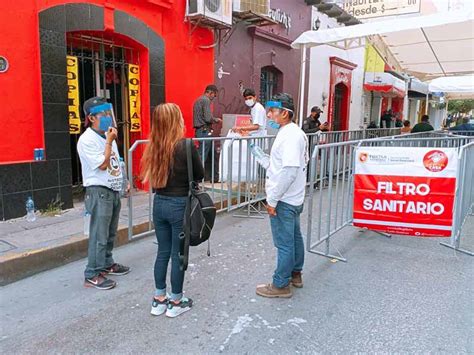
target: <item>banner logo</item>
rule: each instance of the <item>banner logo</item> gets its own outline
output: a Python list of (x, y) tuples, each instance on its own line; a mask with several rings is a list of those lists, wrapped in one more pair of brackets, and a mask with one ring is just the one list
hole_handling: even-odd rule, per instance
[(360, 153), (359, 156), (359, 161), (363, 163), (365, 163), (368, 159), (368, 154), (366, 153)]
[(429, 152), (424, 156), (423, 161), (424, 166), (428, 171), (435, 172), (439, 172), (443, 170), (447, 167), (449, 161), (447, 155), (442, 151), (438, 150), (434, 150)]

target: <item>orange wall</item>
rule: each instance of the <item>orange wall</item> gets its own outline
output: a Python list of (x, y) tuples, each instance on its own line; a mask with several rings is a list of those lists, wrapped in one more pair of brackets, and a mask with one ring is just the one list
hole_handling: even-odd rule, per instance
[[(0, 32), (2, 36), (0, 43), (0, 55), (6, 56), (10, 63), (10, 71), (0, 75), (0, 116), (2, 120), (0, 135), (0, 164), (33, 160), (33, 148), (44, 147), (44, 134), (43, 130), (38, 19), (38, 11), (61, 4), (85, 2), (101, 6), (108, 5), (138, 18), (162, 36), (165, 44), (165, 89), (166, 101), (177, 103), (182, 109), (189, 135), (192, 135), (192, 103), (203, 91), (205, 86), (213, 81), (214, 73), (214, 56), (213, 49), (202, 49), (198, 47), (213, 44), (212, 32), (199, 28), (190, 35), (191, 27), (184, 22), (185, 10), (185, 0), (175, 0), (170, 10), (166, 9), (144, 0), (112, 0), (108, 1), (100, 0), (81, 1), (59, 0), (17, 0), (7, 2), (1, 1), (0, 10)], [(148, 98), (142, 98), (142, 116), (144, 121), (149, 120)], [(148, 126), (145, 122), (143, 136), (147, 134)], [(143, 84), (148, 83), (148, 78), (144, 78)]]

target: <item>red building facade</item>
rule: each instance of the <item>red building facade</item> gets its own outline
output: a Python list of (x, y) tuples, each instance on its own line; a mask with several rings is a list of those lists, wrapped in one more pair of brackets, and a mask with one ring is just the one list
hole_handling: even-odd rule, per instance
[[(92, 0), (86, 1), (50, 0), (18, 0), (1, 5), (0, 26), (3, 39), (0, 43), (0, 54), (9, 61), (9, 69), (0, 75), (0, 114), (4, 121), (0, 135), (0, 220), (25, 215), (25, 202), (28, 196), (33, 196), (37, 208), (44, 208), (55, 199), (66, 209), (73, 206), (73, 189), (81, 186), (80, 165), (75, 147), (79, 135), (77, 129), (84, 120), (82, 104), (88, 98), (97, 95), (107, 97), (114, 106), (119, 132), (119, 147), (123, 156), (135, 140), (147, 138), (150, 128), (150, 114), (154, 106), (165, 101), (177, 103), (182, 109), (188, 131), (192, 133), (192, 105), (194, 100), (214, 78), (214, 51), (208, 47), (214, 42), (212, 32), (201, 28), (193, 29), (185, 20), (185, 0)], [(45, 160), (34, 161), (34, 151), (37, 147), (45, 150)], [(133, 161), (134, 179), (138, 172), (138, 163), (142, 150), (138, 149)]]

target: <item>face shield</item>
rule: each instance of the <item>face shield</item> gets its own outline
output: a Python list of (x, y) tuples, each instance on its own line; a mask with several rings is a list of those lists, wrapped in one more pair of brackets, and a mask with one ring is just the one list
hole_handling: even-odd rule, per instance
[(111, 127), (117, 128), (113, 107), (111, 103), (105, 103), (100, 105), (92, 107), (89, 112), (89, 114), (94, 116), (99, 119), (100, 123), (99, 128), (103, 131), (107, 131)]
[[(274, 125), (271, 121), (275, 122), (279, 127), (280, 125), (279, 118), (281, 117), (282, 111), (286, 111), (294, 113), (293, 112), (293, 111), (282, 106), (282, 103), (278, 101), (267, 101), (266, 106), (267, 118), (268, 116), (270, 125)], [(271, 127), (276, 129), (276, 124), (275, 127)]]

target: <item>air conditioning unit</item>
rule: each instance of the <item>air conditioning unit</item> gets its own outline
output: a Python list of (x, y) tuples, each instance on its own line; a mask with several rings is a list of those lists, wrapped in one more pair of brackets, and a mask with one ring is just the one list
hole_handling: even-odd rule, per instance
[(233, 0), (233, 12), (246, 12), (250, 11), (255, 14), (264, 15), (268, 15), (270, 8), (270, 0)]
[(190, 18), (204, 18), (210, 22), (214, 22), (218, 24), (232, 25), (232, 0), (187, 0), (186, 16)]

